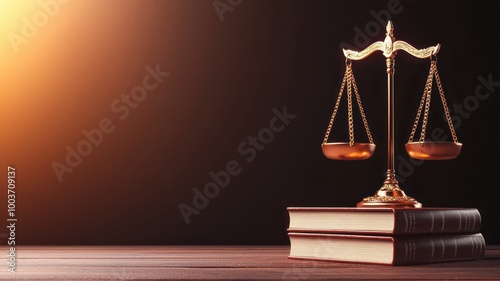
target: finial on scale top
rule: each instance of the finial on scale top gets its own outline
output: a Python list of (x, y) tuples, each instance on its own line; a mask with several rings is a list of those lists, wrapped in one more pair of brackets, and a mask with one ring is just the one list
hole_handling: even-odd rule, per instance
[(386, 33), (387, 31), (386, 35), (388, 35), (392, 36), (393, 34), (393, 30), (394, 30), (393, 26), (392, 21), (389, 20), (386, 27)]

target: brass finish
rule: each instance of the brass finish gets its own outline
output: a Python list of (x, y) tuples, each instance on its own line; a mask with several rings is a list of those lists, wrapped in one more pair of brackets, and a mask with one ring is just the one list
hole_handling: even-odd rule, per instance
[[(355, 206), (362, 208), (381, 207), (408, 208), (421, 208), (422, 204), (413, 198), (406, 195), (399, 185), (395, 175), (394, 152), (394, 118), (395, 114), (394, 91), (395, 58), (398, 50), (404, 51), (417, 58), (431, 58), (431, 65), (413, 127), (408, 142), (404, 145), (410, 157), (425, 160), (441, 160), (452, 159), (458, 156), (461, 150), (462, 144), (458, 142), (446, 101), (437, 69), (436, 56), (440, 48), (440, 44), (423, 49), (417, 49), (404, 41), (396, 41), (393, 33), (394, 29), (390, 20), (386, 27), (386, 36), (384, 41), (374, 42), (362, 51), (343, 50), (346, 60), (346, 70), (341, 87), (322, 145), (323, 154), (329, 159), (340, 160), (363, 160), (371, 157), (375, 148), (363, 110), (357, 88), (352, 71), (352, 60), (362, 60), (376, 51), (381, 51), (386, 58), (387, 88), (387, 164), (386, 179), (375, 195), (366, 197)], [(436, 142), (424, 140), (430, 106), (432, 85), (434, 77), (438, 88), (446, 119), (454, 142)], [(347, 83), (348, 106), (349, 142), (327, 142), (339, 106), (343, 90)], [(370, 143), (355, 143), (354, 138), (352, 108), (351, 87), (354, 90), (368, 137)], [(420, 118), (423, 114), (423, 119), (419, 142), (413, 142), (413, 138), (417, 130)]]
[[(410, 157), (422, 160), (443, 160), (454, 159), (460, 154), (462, 146), (458, 141), (453, 125), (437, 68), (437, 63), (436, 59), (433, 55), (431, 58), (431, 65), (422, 97), (419, 105), (414, 123), (410, 135), (408, 142), (405, 146), (406, 150)], [(435, 77), (437, 86), (440, 96), (445, 115), (453, 140), (453, 142), (437, 142), (425, 140), (426, 126), (428, 121), (428, 117), (430, 109), (430, 105), (433, 79)], [(422, 121), (420, 138), (418, 142), (413, 142), (413, 138), (417, 130), (422, 110), (424, 111), (423, 119)]]
[(358, 52), (356, 51), (344, 49), (343, 52), (346, 58), (354, 60), (361, 60), (367, 57), (376, 51), (382, 51), (385, 57), (390, 58), (395, 57), (397, 51), (401, 50), (405, 51), (415, 57), (420, 58), (427, 58), (438, 53), (440, 48), (440, 44), (420, 50), (415, 48), (406, 42), (404, 41), (394, 41), (393, 30), (394, 29), (391, 21), (389, 21), (386, 27), (386, 37), (383, 42), (379, 41), (373, 43), (363, 50)]
[(415, 159), (424, 160), (447, 160), (456, 158), (461, 152), (462, 144), (453, 142), (409, 142), (405, 144), (407, 152), (409, 156)]
[(440, 44), (435, 45), (437, 46), (430, 47), (423, 49), (418, 50), (404, 41), (397, 41), (395, 42), (394, 43), (394, 49), (395, 51), (399, 50), (403, 50), (418, 58), (427, 58), (433, 55), (435, 56), (438, 52), (440, 48)]
[[(322, 150), (325, 157), (335, 160), (364, 160), (371, 157), (376, 147), (373, 140), (364, 111), (359, 93), (352, 70), (352, 64), (350, 60), (346, 60), (346, 69), (337, 99), (322, 144)], [(339, 108), (343, 92), (347, 83), (348, 124), (349, 132), (349, 142), (328, 142), (329, 136), (334, 123), (335, 118)], [(367, 135), (369, 143), (356, 143), (354, 136), (353, 105), (352, 98), (352, 90), (354, 90), (355, 96)]]
[[(387, 88), (387, 123), (388, 167), (386, 173), (386, 178), (381, 188), (372, 196), (366, 197), (355, 206), (360, 207), (384, 207), (407, 208), (419, 208), (423, 205), (406, 194), (399, 186), (395, 176), (394, 151), (394, 81), (395, 59), (398, 50), (404, 51), (417, 58), (431, 58), (431, 68), (417, 116), (409, 141), (406, 145), (407, 150), (411, 157), (419, 159), (450, 159), (455, 157), (460, 153), (461, 145), (457, 141), (437, 70), (435, 58), (440, 48), (440, 44), (423, 49), (417, 49), (404, 41), (396, 41), (393, 33), (394, 29), (390, 20), (386, 27), (386, 36), (384, 41), (374, 42), (362, 51), (342, 50), (347, 60), (362, 60), (376, 51), (381, 51), (386, 58)], [(433, 77), (435, 77), (440, 93), (445, 113), (454, 141), (453, 143), (424, 142), (426, 126), (430, 103), (430, 95)], [(327, 157), (334, 159), (351, 160), (348, 156), (352, 154), (355, 159), (362, 159), (361, 155), (368, 152), (363, 148), (373, 148), (366, 144), (354, 144), (353, 140), (349, 143), (326, 143), (340, 99), (340, 94), (322, 146), (323, 152)], [(418, 143), (412, 142), (424, 104), (425, 106), (421, 137)]]
[(321, 148), (323, 153), (327, 158), (335, 160), (363, 160), (367, 159), (371, 157), (375, 149), (376, 145), (372, 143), (355, 143), (351, 145), (349, 142), (334, 142), (330, 143), (326, 143), (322, 144)]
[(421, 208), (422, 204), (417, 201), (413, 198), (406, 195), (404, 191), (400, 188), (396, 179), (394, 170), (389, 169), (386, 173), (386, 178), (384, 182), (382, 187), (378, 190), (376, 194), (372, 196), (366, 197), (355, 206), (360, 207), (381, 207), (404, 208)]
[(398, 182), (395, 177), (394, 150), (394, 114), (395, 110), (394, 103), (394, 76), (396, 51), (401, 50), (406, 51), (410, 54), (419, 58), (425, 58), (438, 53), (440, 45), (430, 47), (422, 50), (418, 50), (403, 41), (395, 41), (392, 22), (389, 21), (386, 28), (386, 37), (383, 42), (378, 42), (374, 43), (364, 50), (358, 53), (350, 50), (343, 50), (346, 57), (350, 59), (363, 59), (376, 50), (382, 51), (386, 58), (387, 88), (387, 122), (388, 168), (386, 172), (386, 178), (382, 186), (375, 195), (363, 198), (356, 206), (359, 207), (384, 207), (407, 208), (419, 208), (423, 205), (413, 198), (406, 195), (404, 191), (400, 188)]

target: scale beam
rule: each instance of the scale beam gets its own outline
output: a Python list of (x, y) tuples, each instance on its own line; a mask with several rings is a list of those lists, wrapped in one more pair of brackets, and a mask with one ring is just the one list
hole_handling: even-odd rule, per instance
[(367, 57), (373, 53), (377, 51), (382, 51), (384, 56), (387, 58), (394, 58), (398, 50), (403, 50), (415, 57), (420, 58), (428, 58), (438, 53), (440, 48), (440, 44), (423, 49), (417, 49), (408, 43), (404, 41), (395, 41), (393, 33), (394, 28), (391, 21), (389, 21), (386, 27), (386, 37), (384, 41), (375, 42), (370, 45), (362, 51), (356, 51), (347, 49), (343, 49), (343, 53), (347, 59), (356, 60), (361, 60)]

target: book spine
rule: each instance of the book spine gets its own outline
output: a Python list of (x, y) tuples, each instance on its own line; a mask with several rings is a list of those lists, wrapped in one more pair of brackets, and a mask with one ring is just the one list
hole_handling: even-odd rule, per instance
[(475, 233), (479, 232), (481, 224), (481, 217), (479, 211), (476, 209), (470, 209), (468, 210), (440, 210), (418, 211), (410, 211), (406, 210), (402, 212), (395, 211), (395, 223), (394, 234), (409, 234), (432, 233)]
[(485, 241), (483, 237), (479, 232), (475, 234), (443, 236), (401, 236), (394, 238), (394, 252), (393, 265), (405, 265), (429, 263), (452, 261), (477, 259), (483, 257), (485, 252)]

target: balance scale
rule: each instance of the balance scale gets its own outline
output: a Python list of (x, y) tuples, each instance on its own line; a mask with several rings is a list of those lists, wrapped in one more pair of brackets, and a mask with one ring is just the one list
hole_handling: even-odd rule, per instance
[[(373, 141), (352, 69), (352, 61), (363, 59), (380, 50), (386, 58), (386, 70), (388, 83), (387, 100), (388, 107), (387, 118), (388, 132), (387, 136), (388, 156), (388, 167), (382, 187), (372, 196), (366, 197), (355, 206), (357, 207), (421, 208), (422, 204), (408, 195), (400, 188), (395, 176), (394, 161), (394, 67), (397, 51), (402, 50), (417, 58), (430, 58), (430, 68), (410, 136), (405, 146), (407, 152), (410, 157), (421, 160), (447, 160), (456, 158), (461, 152), (462, 144), (458, 142), (437, 68), (437, 55), (440, 48), (440, 44), (423, 49), (417, 49), (403, 41), (395, 41), (393, 23), (388, 21), (385, 40), (375, 42), (360, 52), (346, 49), (342, 50), (346, 58), (346, 69), (335, 105), (321, 147), (325, 157), (335, 160), (362, 160), (369, 159), (375, 151), (376, 146)], [(431, 95), (434, 78), (437, 86), (447, 122), (450, 130), (453, 141), (433, 141), (425, 139), (426, 129), (430, 107)], [(328, 142), (329, 138), (341, 101), (344, 90), (346, 88), (347, 95), (349, 142)], [(354, 138), (353, 105), (353, 91), (369, 142), (356, 142)], [(414, 141), (414, 136), (417, 132), (420, 124), (420, 136), (418, 141)]]

